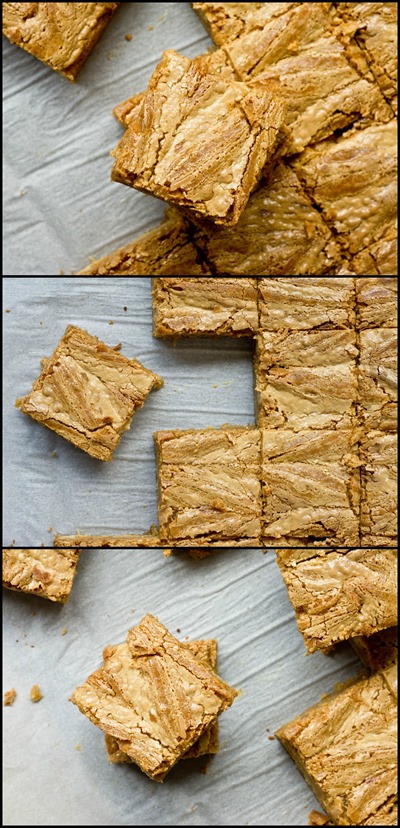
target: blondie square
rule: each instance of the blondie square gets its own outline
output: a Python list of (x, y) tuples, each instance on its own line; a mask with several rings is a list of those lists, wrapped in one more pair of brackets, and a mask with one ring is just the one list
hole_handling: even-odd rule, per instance
[(68, 326), (51, 358), (44, 360), (42, 373), (33, 384), (31, 393), (17, 400), (16, 404), (22, 411), (68, 440), (95, 458), (107, 461), (112, 459), (113, 451), (118, 445), (124, 431), (130, 428), (132, 418), (136, 411), (141, 408), (151, 390), (162, 386), (162, 379), (144, 367), (136, 360), (127, 358), (78, 327)]
[(329, 229), (305, 192), (296, 174), (283, 163), (279, 163), (251, 196), (245, 209), (234, 228), (212, 226), (210, 222), (204, 223), (194, 235), (194, 240), (216, 275), (271, 276), (286, 276), (292, 274), (315, 274), (330, 273), (339, 263), (343, 257)]
[(331, 330), (318, 329), (309, 332), (283, 330), (274, 332), (264, 331), (258, 335), (255, 364), (256, 392), (258, 407), (258, 426), (267, 428), (280, 427), (296, 430), (307, 428), (351, 428), (356, 411), (357, 387), (356, 358), (358, 354), (355, 331), (351, 329)]
[[(196, 758), (200, 756), (214, 754), (218, 753), (219, 745), (219, 728), (218, 721), (214, 721), (200, 737), (196, 743), (186, 752), (182, 758)], [(206, 665), (216, 671), (218, 642), (212, 639), (204, 640), (186, 641), (185, 645), (193, 655)], [(120, 750), (117, 739), (109, 734), (105, 734), (105, 740), (108, 758), (111, 763), (132, 763), (133, 761), (129, 755)], [(109, 646), (103, 652), (104, 661), (116, 652), (117, 647)]]
[(162, 224), (143, 234), (135, 240), (89, 265), (76, 275), (155, 275), (159, 274), (174, 275), (198, 275), (210, 273), (208, 266), (203, 263), (195, 246), (191, 240), (187, 221), (176, 211), (169, 211)]
[(354, 270), (354, 275), (369, 273), (371, 276), (380, 275), (384, 276), (397, 273), (398, 265), (397, 236), (397, 221), (391, 222), (379, 240), (370, 244), (352, 258), (351, 265)]
[(220, 74), (210, 71), (208, 56), (200, 56), (191, 60), (170, 49), (165, 52), (149, 83), (138, 117), (132, 120), (118, 146), (112, 153), (116, 159), (112, 173), (113, 180), (132, 186), (180, 206), (196, 217), (206, 216), (218, 223), (229, 225), (236, 224), (265, 166), (269, 163), (274, 153), (279, 131), (284, 118), (284, 105), (280, 98), (270, 92), (266, 83), (249, 85), (237, 81), (225, 80)]
[(313, 548), (311, 551), (288, 549), (277, 551), (277, 561), (295, 611), (297, 624), (309, 653), (318, 649), (329, 650), (332, 645), (357, 635), (370, 635), (374, 632), (397, 624), (397, 549), (378, 549), (328, 550)]
[(73, 583), (80, 552), (74, 549), (65, 549), (65, 551), (57, 551), (53, 549), (29, 549), (11, 548), (2, 550), (2, 576), (3, 586), (13, 590), (41, 596), (54, 602), (67, 603)]
[(357, 308), (357, 327), (362, 330), (369, 328), (397, 328), (397, 301), (398, 279), (388, 277), (374, 278), (371, 277), (367, 278), (358, 278), (355, 280), (356, 286)]
[(314, 147), (306, 149), (293, 163), (297, 174), (327, 223), (337, 233), (337, 239), (350, 254), (355, 255), (384, 236), (393, 227), (397, 217), (397, 123), (393, 118), (389, 123), (370, 126), (343, 136), (337, 141), (322, 141)]
[(329, 696), (278, 730), (276, 735), (298, 767), (334, 824), (343, 825), (397, 825), (397, 694), (394, 681), (396, 671), (392, 668), (357, 680), (346, 688)]
[(397, 477), (397, 434), (373, 430), (363, 435), (360, 447), (362, 465), (361, 474), (361, 546), (397, 546), (397, 510), (398, 500)]
[(262, 439), (263, 533), (264, 544), (270, 547), (285, 546), (312, 547), (331, 546), (359, 546), (359, 511), (360, 491), (357, 449), (358, 434), (356, 430), (301, 430), (296, 432), (286, 429), (262, 429)]
[(265, 278), (259, 280), (259, 299), (260, 327), (262, 331), (278, 331), (282, 329), (311, 331), (314, 329), (325, 330), (352, 328), (355, 322), (355, 299), (354, 278), (324, 278)]
[(350, 643), (364, 665), (369, 669), (374, 672), (380, 669), (387, 669), (398, 662), (398, 628), (397, 627), (391, 627), (368, 636), (355, 636), (350, 639)]
[(212, 668), (193, 655), (189, 648), (182, 644), (153, 616), (147, 614), (138, 625), (130, 630), (125, 644), (118, 645), (102, 667), (91, 675), (84, 684), (75, 690), (71, 699), (90, 720), (117, 741), (119, 750), (123, 751), (152, 779), (162, 781), (167, 773), (216, 720), (218, 715), (233, 703), (237, 693), (217, 676)]
[(153, 281), (153, 332), (156, 337), (201, 334), (245, 336), (252, 336), (258, 330), (257, 280), (246, 278), (227, 278), (219, 279), (213, 277), (204, 279), (182, 278), (158, 278)]
[(119, 5), (119, 2), (91, 2), (87, 3), (67, 2), (28, 2), (20, 3), (11, 2), (2, 4), (3, 20), (3, 32), (11, 42), (21, 47), (64, 76), (73, 81)]
[(361, 331), (359, 335), (360, 347), (359, 378), (359, 400), (363, 421), (367, 429), (397, 431), (397, 329), (385, 328), (375, 328)]
[(235, 542), (252, 538), (256, 547), (261, 534), (261, 499), (260, 432), (255, 428), (225, 427), (216, 429), (159, 432), (154, 435), (158, 466), (159, 496), (158, 504), (160, 537), (169, 547), (182, 540), (184, 546), (198, 546), (224, 542), (235, 547)]

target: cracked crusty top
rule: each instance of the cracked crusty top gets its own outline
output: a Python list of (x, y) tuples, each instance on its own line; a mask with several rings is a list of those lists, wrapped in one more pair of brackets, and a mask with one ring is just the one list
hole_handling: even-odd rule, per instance
[(86, 3), (70, 2), (13, 2), (2, 3), (3, 21), (3, 32), (10, 40), (23, 48), (71, 80), (74, 80), (82, 65), (119, 3), (95, 2)]
[(224, 279), (206, 278), (194, 279), (181, 277), (177, 279), (167, 278), (154, 279), (153, 289), (154, 331), (155, 336), (199, 334), (203, 333), (241, 335), (253, 335), (258, 329), (257, 283), (255, 279)]
[(272, 94), (267, 84), (254, 84), (250, 86), (224, 77), (210, 70), (210, 61), (206, 55), (190, 60), (169, 49), (164, 54), (151, 79), (137, 116), (131, 123), (113, 154), (116, 159), (112, 174), (113, 179), (145, 191), (224, 224), (235, 224), (261, 174), (263, 167), (270, 161), (284, 116), (284, 105), (276, 93)]
[(125, 644), (118, 645), (102, 667), (91, 675), (83, 685), (75, 690), (71, 699), (91, 721), (117, 740), (120, 749), (130, 756), (148, 776), (161, 782), (165, 775), (224, 709), (231, 705), (237, 693), (220, 679), (212, 669), (194, 656), (187, 647), (174, 638), (156, 618), (147, 614), (138, 625), (130, 630)]
[(346, 551), (315, 549), (310, 551), (287, 549), (277, 551), (277, 560), (295, 610), (297, 623), (309, 653), (319, 649), (328, 649), (337, 642), (358, 635), (369, 635), (375, 631), (397, 624), (397, 549), (358, 549)]
[(80, 552), (73, 549), (62, 551), (41, 548), (35, 549), (27, 549), (12, 548), (3, 550), (2, 559), (2, 575), (3, 585), (9, 588), (39, 595), (53, 601), (65, 602), (68, 598), (72, 585)]

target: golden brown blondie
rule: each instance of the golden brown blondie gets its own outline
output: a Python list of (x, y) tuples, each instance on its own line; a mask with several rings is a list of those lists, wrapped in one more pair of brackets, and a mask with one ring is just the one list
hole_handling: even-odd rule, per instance
[(63, 551), (42, 548), (34, 549), (11, 548), (3, 549), (2, 564), (2, 577), (3, 585), (9, 589), (41, 596), (55, 602), (64, 603), (68, 601), (73, 582), (80, 553), (75, 549), (70, 548)]

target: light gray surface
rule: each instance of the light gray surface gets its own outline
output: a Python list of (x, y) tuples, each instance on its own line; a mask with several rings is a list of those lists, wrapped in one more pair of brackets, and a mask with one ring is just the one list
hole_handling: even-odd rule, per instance
[[(4, 439), (3, 475), (4, 495), (3, 545), (49, 545), (55, 532), (70, 534), (78, 530), (88, 534), (143, 533), (157, 522), (157, 495), (153, 432), (165, 429), (254, 424), (252, 345), (250, 339), (200, 338), (179, 340), (176, 345), (152, 338), (151, 277), (121, 277), (19, 278), (4, 278), (4, 372), (3, 417)], [(52, 354), (68, 324), (77, 324), (110, 345), (122, 343), (121, 353), (139, 360), (164, 378), (165, 386), (149, 396), (144, 406), (134, 417), (130, 431), (125, 433), (111, 463), (94, 459), (14, 407), (15, 399), (28, 393), (40, 370), (40, 359)]]
[[(128, 242), (141, 233), (158, 224), (165, 212), (161, 201), (109, 180), (113, 161), (108, 155), (122, 137), (123, 130), (111, 113), (114, 106), (132, 95), (144, 90), (164, 50), (172, 48), (191, 58), (208, 50), (211, 41), (198, 17), (187, 2), (130, 3), (123, 2), (73, 84), (3, 37), (3, 89), (4, 213), (5, 219), (3, 272), (7, 275), (57, 275), (62, 269), (66, 274), (76, 272), (88, 264), (90, 256), (99, 257)], [(127, 33), (134, 35), (130, 43), (124, 39)]]
[[(4, 825), (307, 825), (310, 809), (319, 807), (306, 783), (277, 740), (268, 740), (274, 730), (333, 689), (334, 683), (358, 672), (359, 664), (348, 645), (341, 646), (333, 657), (317, 653), (306, 657), (303, 642), (294, 622), (293, 611), (272, 552), (235, 549), (217, 552), (203, 561), (194, 561), (181, 552), (166, 560), (160, 550), (110, 550), (82, 552), (70, 601), (64, 608), (41, 599), (4, 590), (4, 690), (15, 687), (18, 695), (13, 707), (4, 708)], [(231, 708), (221, 716), (221, 752), (209, 762), (207, 775), (200, 772), (205, 760), (183, 760), (161, 784), (151, 781), (135, 767), (108, 764), (102, 734), (67, 700), (74, 687), (100, 665), (103, 646), (125, 639), (127, 630), (149, 612), (154, 613), (177, 637), (217, 637), (219, 641), (219, 674), (242, 692)], [(37, 682), (44, 696), (38, 705), (29, 702), (29, 690)]]

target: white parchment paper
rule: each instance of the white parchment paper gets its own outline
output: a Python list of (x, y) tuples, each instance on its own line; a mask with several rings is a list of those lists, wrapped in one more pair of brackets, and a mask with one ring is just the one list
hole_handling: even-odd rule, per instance
[[(307, 825), (310, 809), (319, 807), (307, 785), (278, 741), (267, 738), (280, 726), (331, 690), (336, 682), (358, 672), (359, 663), (347, 644), (342, 646), (333, 657), (317, 653), (307, 657), (273, 552), (231, 549), (213, 553), (212, 557), (196, 562), (181, 552), (166, 560), (160, 550), (89, 550), (82, 553), (70, 601), (65, 607), (34, 597), (4, 590), (4, 689), (16, 688), (17, 696), (14, 706), (4, 708), (4, 825)], [(217, 637), (219, 641), (219, 674), (242, 692), (231, 707), (220, 718), (220, 752), (210, 762), (204, 775), (205, 759), (181, 761), (161, 784), (152, 781), (134, 766), (112, 765), (107, 761), (103, 734), (67, 700), (73, 689), (100, 665), (103, 646), (124, 640), (127, 632), (147, 611), (156, 615), (179, 638)], [(32, 684), (39, 685), (44, 698), (35, 705), (28, 698)]]
[[(145, 89), (163, 51), (172, 48), (189, 57), (205, 52), (212, 43), (199, 19), (188, 2), (163, 2), (149, 3), (123, 2), (73, 84), (3, 37), (3, 136), (4, 212), (5, 220), (3, 273), (7, 275), (50, 275), (75, 273), (89, 263), (89, 256), (99, 257), (126, 243), (159, 223), (164, 214), (165, 205), (156, 199), (110, 180), (112, 161), (109, 154), (123, 135), (123, 129), (112, 115), (113, 107), (128, 97)], [(133, 34), (132, 41), (125, 40), (125, 34)]]

